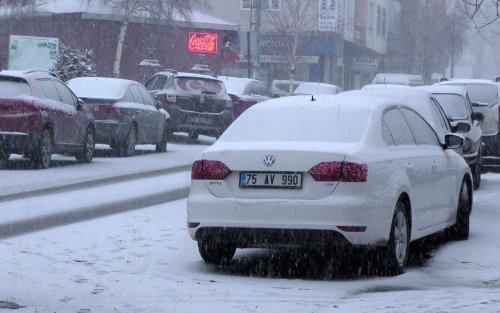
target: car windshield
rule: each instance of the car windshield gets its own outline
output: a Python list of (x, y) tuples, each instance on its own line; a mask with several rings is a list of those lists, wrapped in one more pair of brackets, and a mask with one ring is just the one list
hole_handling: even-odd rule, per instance
[(498, 90), (496, 86), (488, 84), (468, 83), (462, 84), (454, 84), (457, 85), (464, 86), (467, 90), (472, 103), (492, 104), (499, 101), (498, 94)]
[(465, 100), (461, 95), (449, 94), (434, 94), (434, 96), (437, 100), (443, 109), (447, 117), (451, 119), (462, 119), (467, 118), (468, 113)]
[(228, 94), (241, 95), (243, 95), (249, 83), (249, 82), (245, 80), (233, 79), (224, 79), (224, 84)]
[(276, 141), (331, 142), (354, 143), (360, 141), (364, 135), (371, 111), (360, 108), (341, 108), (337, 110), (330, 108), (325, 110), (324, 106), (316, 107), (304, 99), (304, 103), (300, 106), (295, 106), (293, 111), (286, 104), (273, 106), (261, 105), (245, 112), (223, 135), (220, 140), (224, 142), (241, 142), (250, 141), (255, 142)]
[(6, 79), (0, 78), (0, 97), (12, 97), (24, 95), (30, 95), (31, 93), (31, 88), (28, 83), (22, 81), (16, 80)]
[(175, 87), (180, 90), (185, 91), (196, 94), (206, 93), (216, 95), (222, 95), (226, 93), (226, 90), (223, 83), (221, 81), (210, 79), (206, 79), (194, 77), (176, 77), (174, 80)]

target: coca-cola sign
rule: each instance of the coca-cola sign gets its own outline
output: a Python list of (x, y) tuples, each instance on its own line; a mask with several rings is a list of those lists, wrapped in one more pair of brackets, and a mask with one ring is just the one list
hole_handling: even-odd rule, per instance
[(208, 33), (190, 32), (188, 42), (188, 51), (195, 53), (209, 53), (216, 54), (218, 51), (218, 33)]

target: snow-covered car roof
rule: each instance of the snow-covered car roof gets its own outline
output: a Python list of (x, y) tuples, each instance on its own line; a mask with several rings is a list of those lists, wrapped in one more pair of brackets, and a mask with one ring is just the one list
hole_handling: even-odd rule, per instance
[(434, 85), (444, 85), (463, 84), (482, 84), (495, 85), (496, 87), (496, 83), (490, 80), (482, 79), (450, 79), (450, 80), (437, 83)]
[(173, 75), (176, 77), (187, 77), (198, 78), (203, 79), (216, 80), (220, 81), (220, 78), (215, 76), (204, 74), (195, 73), (187, 72), (179, 72), (167, 70), (162, 71), (158, 72), (155, 75), (159, 74), (168, 75), (166, 76)]
[(130, 85), (139, 83), (134, 81), (116, 78), (100, 77), (78, 77), (68, 81), (67, 84), (79, 98), (84, 98), (101, 99), (118, 100), (122, 98)]
[(410, 85), (423, 85), (424, 81), (422, 75), (409, 74), (391, 73), (379, 73), (375, 75), (372, 84), (389, 84)]
[(250, 83), (257, 80), (248, 78), (244, 78), (225, 76), (219, 76), (219, 79), (222, 80), (226, 88), (226, 89), (229, 94), (239, 95), (243, 95), (245, 90)]
[(316, 95), (321, 94), (336, 94), (340, 92), (341, 92), (341, 88), (335, 85), (323, 83), (313, 82), (304, 82), (300, 84), (299, 84), (292, 94), (297, 95), (303, 95), (312, 94)]
[(467, 93), (467, 89), (461, 86), (457, 85), (432, 85), (428, 86), (424, 86), (414, 87), (415, 88), (424, 90), (433, 94), (444, 94), (442, 93), (451, 94), (456, 94), (461, 95), (465, 97)]
[(392, 99), (410, 107), (418, 112), (429, 122), (442, 138), (447, 131), (442, 127), (438, 113), (434, 108), (434, 104), (432, 102), (432, 95), (427, 91), (408, 86), (392, 87), (392, 88), (388, 86), (387, 88), (370, 88), (345, 92), (340, 94), (358, 95), (362, 95)]
[[(364, 95), (338, 95), (302, 96), (276, 98), (258, 103), (248, 109), (228, 128), (214, 145), (206, 150), (217, 149), (221, 145), (242, 142), (259, 144), (266, 141), (283, 142), (286, 146), (287, 142), (321, 143), (330, 142), (350, 144), (362, 142), (373, 136), (379, 136), (378, 141), (382, 140), (379, 132), (369, 132), (374, 114), (381, 117), (384, 110), (394, 105), (400, 105), (397, 101), (391, 99), (371, 97)], [(376, 127), (380, 127), (380, 123), (376, 122)]]

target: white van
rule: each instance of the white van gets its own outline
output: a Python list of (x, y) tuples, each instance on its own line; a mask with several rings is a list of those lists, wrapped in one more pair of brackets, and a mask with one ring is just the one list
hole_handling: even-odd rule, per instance
[(424, 81), (422, 75), (405, 74), (385, 73), (379, 73), (373, 78), (372, 84), (393, 84), (397, 85), (418, 86), (424, 86)]

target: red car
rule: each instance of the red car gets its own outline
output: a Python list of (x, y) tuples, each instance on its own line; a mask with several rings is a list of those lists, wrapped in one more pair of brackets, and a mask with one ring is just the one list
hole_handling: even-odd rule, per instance
[(263, 82), (258, 80), (247, 78), (243, 78), (223, 76), (219, 76), (219, 79), (223, 81), (229, 95), (233, 103), (233, 118), (235, 119), (251, 106), (259, 102), (271, 99), (271, 93)]
[(11, 153), (22, 154), (30, 159), (34, 168), (49, 168), (51, 160), (51, 155), (55, 153), (75, 155), (78, 162), (90, 163), (94, 155), (94, 139), (95, 131), (93, 115), (63, 82), (50, 72), (38, 70), (30, 71), (0, 71), (0, 167), (8, 161)]

